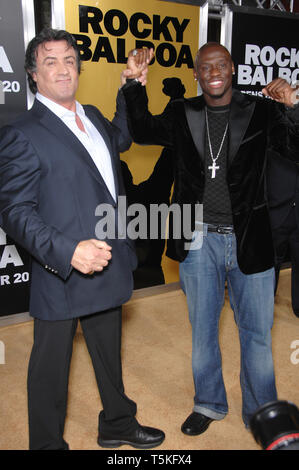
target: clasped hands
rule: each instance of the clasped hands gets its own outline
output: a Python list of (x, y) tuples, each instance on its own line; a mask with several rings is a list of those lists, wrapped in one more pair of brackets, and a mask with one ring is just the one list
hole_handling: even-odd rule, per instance
[(135, 49), (130, 51), (128, 56), (127, 67), (121, 74), (121, 85), (125, 84), (127, 78), (132, 79), (138, 79), (143, 86), (145, 86), (147, 80), (148, 66), (154, 56), (154, 49), (143, 48), (141, 49)]

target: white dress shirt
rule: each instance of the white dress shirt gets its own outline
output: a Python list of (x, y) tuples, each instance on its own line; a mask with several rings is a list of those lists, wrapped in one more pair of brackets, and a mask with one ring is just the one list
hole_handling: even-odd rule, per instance
[[(76, 113), (56, 103), (37, 92), (35, 97), (41, 102), (57, 116), (61, 119), (66, 126), (71, 130), (80, 141), (90, 155), (102, 177), (112, 197), (116, 202), (116, 195), (114, 178), (113, 173), (110, 153), (103, 138), (96, 128), (86, 115), (84, 109), (80, 103), (76, 101)], [(85, 128), (85, 132), (80, 130), (76, 122), (76, 114), (78, 115)]]

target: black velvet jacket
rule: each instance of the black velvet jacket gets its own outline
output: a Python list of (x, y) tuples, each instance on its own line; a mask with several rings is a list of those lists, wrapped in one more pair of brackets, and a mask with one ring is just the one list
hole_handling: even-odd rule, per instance
[[(266, 193), (265, 176), (267, 151), (274, 147), (287, 158), (299, 161), (299, 112), (298, 108), (287, 111), (284, 106), (278, 104), (269, 99), (258, 99), (234, 90), (231, 105), (229, 121), (229, 140), (227, 180), (230, 194), (234, 226), (237, 242), (237, 256), (240, 269), (246, 274), (261, 272), (273, 266), (274, 256)], [(128, 111), (130, 131), (135, 142), (142, 144), (153, 144), (172, 148), (174, 156), (174, 176), (175, 182), (172, 203), (195, 205), (202, 202), (205, 183), (204, 160), (205, 126), (204, 100), (202, 96), (189, 99), (174, 100), (161, 115), (154, 116), (148, 111), (145, 87), (134, 81), (126, 84), (123, 89)], [(166, 255), (175, 260), (183, 261), (187, 254), (188, 241), (183, 236), (179, 239), (169, 238)]]

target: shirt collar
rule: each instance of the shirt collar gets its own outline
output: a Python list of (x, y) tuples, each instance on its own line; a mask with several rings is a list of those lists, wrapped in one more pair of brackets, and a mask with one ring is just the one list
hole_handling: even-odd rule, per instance
[[(63, 119), (68, 117), (75, 118), (75, 114), (74, 112), (69, 110), (63, 106), (51, 100), (38, 92), (36, 94), (36, 99), (37, 99), (41, 102), (56, 115), (60, 118)], [(85, 116), (85, 112), (83, 107), (80, 103), (76, 101), (76, 113), (80, 116)]]

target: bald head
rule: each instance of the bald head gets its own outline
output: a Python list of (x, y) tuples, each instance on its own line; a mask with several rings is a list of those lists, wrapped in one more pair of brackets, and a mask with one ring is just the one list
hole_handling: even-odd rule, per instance
[(232, 63), (232, 59), (230, 54), (227, 48), (224, 46), (216, 42), (208, 42), (205, 44), (197, 51), (194, 62), (194, 69), (197, 69), (198, 64), (199, 64), (202, 53), (209, 49), (215, 49), (215, 48), (222, 51), (229, 59)]

